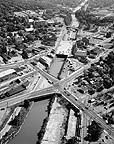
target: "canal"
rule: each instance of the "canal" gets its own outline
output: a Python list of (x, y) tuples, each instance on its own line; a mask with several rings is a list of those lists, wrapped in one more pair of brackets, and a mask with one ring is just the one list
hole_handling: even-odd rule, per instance
[(40, 131), (41, 127), (41, 126), (43, 123), (44, 118), (46, 118), (47, 114), (48, 113), (44, 111), (48, 108), (47, 107), (49, 101), (48, 100), (44, 100), (44, 101), (35, 102), (26, 119), (25, 122), (22, 127), (18, 135), (8, 143), (11, 144), (36, 144), (37, 138), (37, 133)]

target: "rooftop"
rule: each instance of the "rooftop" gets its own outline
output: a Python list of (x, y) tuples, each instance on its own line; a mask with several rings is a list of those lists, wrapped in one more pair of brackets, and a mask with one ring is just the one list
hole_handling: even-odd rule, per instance
[(71, 43), (68, 41), (61, 41), (60, 45), (57, 50), (56, 54), (61, 54), (62, 53), (66, 55), (68, 55), (71, 51), (72, 47), (72, 43)]

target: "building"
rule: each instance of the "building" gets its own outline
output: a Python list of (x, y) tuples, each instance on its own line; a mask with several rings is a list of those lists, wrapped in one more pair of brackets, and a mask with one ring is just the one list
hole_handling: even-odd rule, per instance
[(113, 47), (113, 43), (105, 43), (104, 45), (103, 43), (103, 48), (109, 49)]
[(39, 62), (46, 67), (48, 67), (48, 65), (46, 61), (47, 60), (42, 59), (44, 58), (39, 58)]
[(61, 41), (60, 45), (57, 50), (56, 54), (60, 54), (69, 55), (71, 54), (72, 45), (73, 44), (68, 41)]
[(52, 61), (53, 60), (48, 57), (44, 56), (41, 57), (46, 61), (46, 62), (48, 65), (49, 67), (50, 65)]
[(16, 71), (13, 69), (8, 69), (8, 70), (0, 72), (0, 82), (2, 82), (9, 79), (14, 75), (16, 75)]
[(15, 37), (15, 40), (16, 44), (21, 44), (24, 40), (24, 38), (19, 36), (20, 37)]
[(43, 26), (47, 25), (46, 24), (46, 21), (42, 19), (38, 20), (35, 20), (34, 27), (37, 28)]
[(23, 17), (26, 18), (24, 17), (28, 18), (28, 15), (26, 13), (20, 12), (14, 12), (14, 16), (19, 17)]
[(22, 57), (23, 56), (15, 56), (17, 57), (12, 57), (9, 61), (8, 59), (8, 63), (13, 63), (21, 61), (24, 61)]
[(90, 51), (91, 53), (95, 55), (99, 55), (102, 51), (99, 47), (96, 47)]
[(31, 10), (27, 10), (22, 12), (24, 13), (31, 18), (36, 18), (40, 15), (39, 14)]
[(3, 64), (4, 64), (3, 59), (0, 55), (0, 65)]
[(34, 24), (34, 20), (33, 19), (29, 19), (28, 21), (30, 25), (33, 25)]
[(77, 50), (75, 54), (76, 57), (86, 57), (87, 55), (87, 51)]
[(45, 41), (42, 41), (41, 44), (49, 46), (55, 46), (55, 40), (49, 40)]
[(71, 40), (76, 40), (76, 32), (72, 32), (71, 30), (70, 37)]
[(18, 93), (24, 91), (29, 84), (28, 80), (27, 82), (25, 82), (21, 85), (18, 86), (11, 89), (7, 92), (5, 93), (6, 97), (7, 95), (8, 97)]
[(54, 20), (50, 19), (46, 20), (47, 23), (51, 25), (52, 25), (56, 22)]
[(25, 31), (28, 32), (33, 32), (34, 30), (34, 28), (32, 27), (28, 28), (26, 28)]

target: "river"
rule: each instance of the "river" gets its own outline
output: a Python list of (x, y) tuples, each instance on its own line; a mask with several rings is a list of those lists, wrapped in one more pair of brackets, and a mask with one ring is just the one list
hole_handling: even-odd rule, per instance
[(25, 122), (22, 127), (18, 135), (8, 143), (11, 144), (36, 144), (37, 138), (37, 133), (40, 131), (42, 123), (43, 123), (44, 118), (46, 118), (47, 114), (48, 113), (44, 111), (47, 109), (48, 101), (49, 100), (45, 100), (43, 101), (35, 102), (26, 119)]

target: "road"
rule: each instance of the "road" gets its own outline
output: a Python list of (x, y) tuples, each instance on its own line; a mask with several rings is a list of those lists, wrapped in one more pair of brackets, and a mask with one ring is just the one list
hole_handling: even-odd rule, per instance
[[(101, 55), (99, 56), (95, 59), (90, 62), (86, 65), (79, 67), (80, 68), (76, 70), (76, 71), (66, 78), (65, 78), (60, 81), (60, 86), (61, 84), (62, 88), (66, 86), (67, 83), (75, 78), (76, 78), (81, 75), (82, 75), (83, 71), (88, 69), (91, 65), (92, 64), (98, 61), (101, 56)], [(103, 56), (107, 56), (109, 52), (113, 51), (111, 50), (107, 51), (106, 53), (102, 53), (102, 57)]]
[(22, 65), (32, 62), (34, 58), (40, 59), (39, 58), (48, 54), (49, 52), (50, 51), (46, 52), (44, 54), (44, 52), (36, 55), (30, 58), (23, 61), (11, 64), (7, 64), (0, 66), (0, 69), (8, 69), (17, 67), (18, 65)]
[(21, 96), (11, 98), (7, 100), (0, 102), (0, 107), (3, 108), (1, 107), (6, 107), (8, 102), (8, 106), (13, 105), (15, 103), (22, 101), (26, 99), (29, 99), (44, 95), (50, 94), (51, 93), (55, 93), (55, 89), (57, 88), (58, 90), (66, 100), (67, 100), (73, 105), (76, 107), (78, 107), (80, 109), (90, 117), (98, 123), (100, 123), (103, 128), (114, 138), (114, 128), (106, 124), (103, 119), (98, 116), (91, 108), (92, 107), (86, 107), (86, 105), (81, 102), (80, 101), (75, 99), (73, 95), (71, 95), (68, 91), (64, 91), (60, 86), (58, 86), (54, 88), (52, 87), (54, 86), (50, 86), (50, 87), (34, 92), (33, 92), (29, 94), (19, 95)]
[(18, 79), (21, 79), (22, 80), (27, 78), (37, 73), (37, 71), (34, 71), (30, 72), (21, 76), (18, 76), (14, 78), (0, 84), (0, 88), (4, 86), (9, 84), (9, 83)]
[(88, 0), (86, 0), (79, 5), (79, 6), (74, 9), (73, 8), (73, 13), (77, 13), (75, 12), (82, 8), (82, 6), (84, 6)]
[(50, 94), (51, 93), (55, 93), (55, 91), (53, 87), (54, 86), (50, 86), (50, 87), (37, 91), (36, 91), (29, 93), (28, 93), (14, 97), (10, 97), (9, 99), (3, 100), (0, 102), (0, 108), (6, 108), (7, 106), (8, 103), (8, 106), (10, 106), (22, 101), (26, 100), (24, 99), (29, 99), (44, 95)]
[(80, 109), (91, 118), (101, 125), (103, 129), (104, 128), (108, 133), (108, 134), (114, 138), (114, 128), (106, 124), (102, 118), (100, 118), (93, 110), (92, 111), (90, 107), (87, 107), (82, 103), (74, 98), (73, 94), (72, 96), (67, 90), (67, 93), (62, 90), (64, 89), (59, 88), (59, 90), (64, 98), (66, 99), (71, 103), (73, 104), (71, 105), (75, 105), (73, 106), (77, 108), (78, 107)]
[(39, 68), (30, 64), (33, 68), (37, 71), (44, 77), (48, 80), (53, 81), (51, 82), (55, 83), (60, 81), (53, 76), (47, 73), (46, 71)]

